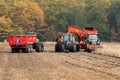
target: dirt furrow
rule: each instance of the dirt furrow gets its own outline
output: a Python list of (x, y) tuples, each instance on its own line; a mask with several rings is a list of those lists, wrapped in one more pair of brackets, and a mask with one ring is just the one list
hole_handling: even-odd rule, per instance
[(108, 56), (97, 54), (83, 52), (79, 52), (73, 53), (72, 52), (68, 53), (63, 52), (59, 53), (54, 52), (54, 44), (52, 43), (45, 43), (45, 51), (41, 53), (34, 52), (34, 51), (31, 53), (10, 53), (10, 48), (8, 45), (4, 45), (7, 47), (1, 46), (0, 49), (4, 49), (0, 51), (0, 80), (120, 80), (120, 58), (119, 58)]

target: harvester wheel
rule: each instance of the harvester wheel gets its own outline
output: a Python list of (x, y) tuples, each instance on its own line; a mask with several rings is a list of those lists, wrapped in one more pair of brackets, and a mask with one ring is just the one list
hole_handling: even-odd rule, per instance
[(89, 49), (85, 49), (85, 52), (87, 52), (91, 53), (93, 51)]
[(98, 45), (100, 45), (100, 41), (98, 39), (96, 43)]
[(57, 44), (55, 44), (55, 52), (58, 52), (59, 50), (59, 45)]

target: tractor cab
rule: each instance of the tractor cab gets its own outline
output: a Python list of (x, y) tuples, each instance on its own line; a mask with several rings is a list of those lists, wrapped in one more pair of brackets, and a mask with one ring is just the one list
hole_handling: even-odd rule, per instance
[(95, 44), (100, 45), (100, 40), (98, 39), (98, 35), (96, 34), (89, 34), (86, 40), (87, 42), (85, 43), (90, 44)]
[(68, 51), (73, 52), (78, 51), (79, 47), (78, 48), (75, 40), (75, 35), (72, 33), (67, 33), (63, 34), (60, 38), (60, 41), (58, 37), (57, 45), (56, 43), (55, 47), (55, 51), (58, 52)]
[(75, 43), (75, 35), (71, 33), (67, 33), (63, 35), (63, 42), (71, 43)]
[(88, 38), (88, 40), (97, 40), (98, 39), (97, 35), (93, 34), (94, 35), (89, 35)]

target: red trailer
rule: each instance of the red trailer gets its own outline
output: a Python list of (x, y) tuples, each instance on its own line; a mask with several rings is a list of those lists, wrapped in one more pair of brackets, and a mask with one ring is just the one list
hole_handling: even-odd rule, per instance
[(88, 27), (81, 29), (82, 28), (77, 28), (73, 26), (69, 26), (68, 28), (68, 32), (73, 33), (77, 35), (78, 35), (79, 39), (79, 45), (81, 49), (84, 49), (91, 52), (92, 51), (99, 47), (100, 47), (100, 42), (97, 36), (98, 34), (98, 30), (97, 30), (92, 27)]
[(9, 45), (11, 46), (11, 52), (13, 53), (23, 51), (21, 52), (26, 52), (27, 53), (31, 52), (32, 49), (35, 49), (37, 53), (38, 52), (42, 52), (44, 50), (44, 46), (42, 42), (39, 41), (38, 37), (39, 36), (35, 34), (33, 35), (24, 35), (10, 36), (8, 38)]

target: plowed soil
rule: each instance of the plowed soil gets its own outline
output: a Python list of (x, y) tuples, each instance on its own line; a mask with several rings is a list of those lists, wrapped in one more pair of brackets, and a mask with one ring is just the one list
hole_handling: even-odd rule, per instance
[(71, 52), (69, 53), (61, 52), (63, 53), (58, 53), (54, 52), (54, 43), (45, 43), (45, 51), (40, 53), (34, 52), (34, 51), (31, 53), (11, 53), (10, 50), (9, 46), (5, 43), (4, 43), (0, 45), (0, 80), (120, 80), (120, 58), (113, 57), (109, 56), (92, 53), (82, 52), (83, 51), (74, 53)]

